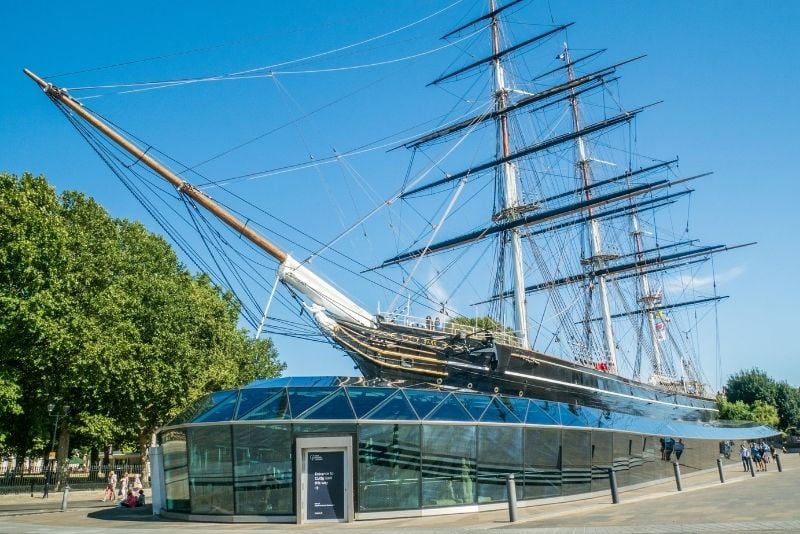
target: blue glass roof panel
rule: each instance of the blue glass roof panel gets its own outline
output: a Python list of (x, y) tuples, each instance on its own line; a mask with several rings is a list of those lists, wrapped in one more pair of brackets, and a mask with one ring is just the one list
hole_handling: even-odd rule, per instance
[(530, 400), (525, 423), (530, 424), (561, 425), (559, 403), (537, 400)]
[(214, 403), (211, 395), (205, 395), (196, 401), (172, 420), (169, 424), (172, 425), (177, 425), (191, 422), (196, 416), (207, 411), (213, 407)]
[(357, 419), (354, 412), (343, 388), (340, 388), (332, 394), (303, 413), (301, 419)]
[[(197, 415), (192, 421), (194, 423), (207, 422), (226, 421), (232, 419), (238, 396), (238, 391), (230, 391), (226, 392), (219, 392), (220, 394), (216, 395), (216, 402), (213, 407)], [(211, 397), (215, 397), (213, 393)]]
[(274, 392), (272, 396), (265, 402), (243, 415), (237, 418), (241, 420), (261, 420), (284, 419), (288, 419), (290, 416), (288, 401), (285, 387), (275, 390), (270, 390)]
[(511, 403), (509, 401), (513, 398), (505, 397), (495, 397), (482, 415), (481, 421), (486, 422), (513, 423), (519, 424), (520, 420), (516, 416), (509, 407)]
[(584, 427), (589, 426), (587, 421), (583, 416), (581, 412), (581, 406), (575, 405), (559, 404), (562, 425), (567, 426), (577, 426)]
[(304, 412), (337, 390), (330, 387), (298, 387), (298, 388), (288, 388), (290, 410), (292, 418), (300, 418), (303, 412)]
[(589, 407), (582, 407), (582, 415), (586, 420), (589, 427), (596, 428), (607, 428), (609, 421), (605, 416), (607, 412), (597, 408)]
[(473, 420), (464, 406), (454, 395), (450, 395), (445, 399), (424, 419), (428, 420), (449, 421), (458, 421), (471, 422)]
[(397, 391), (395, 395), (379, 406), (367, 416), (367, 419), (378, 420), (417, 420), (418, 418), (415, 412), (409, 403), (402, 391)]
[(236, 411), (235, 419), (240, 419), (257, 406), (273, 396), (278, 390), (274, 389), (254, 388), (252, 389), (244, 389), (240, 390), (239, 401)]
[(503, 401), (506, 406), (509, 407), (509, 403), (511, 409), (518, 419), (522, 422), (526, 421), (527, 411), (528, 411), (529, 399), (522, 397), (503, 397)]
[(250, 383), (244, 386), (243, 389), (258, 388), (273, 388), (286, 387), (290, 384), (291, 377), (275, 377), (277, 378), (261, 379), (257, 379)]
[(394, 388), (382, 387), (350, 387), (346, 390), (358, 418), (364, 417), (378, 405), (386, 400), (398, 390)]
[(473, 419), (477, 421), (481, 419), (481, 417), (486, 409), (490, 404), (492, 400), (492, 396), (486, 394), (474, 393), (454, 393), (454, 395), (466, 408)]
[(363, 383), (363, 378), (359, 377), (318, 376), (298, 376), (296, 377), (280, 377), (264, 379), (257, 379), (243, 387), (246, 388), (264, 388), (287, 387), (337, 387), (343, 385), (355, 385)]
[(447, 397), (448, 393), (435, 390), (426, 390), (406, 389), (405, 392), (408, 399), (420, 419), (424, 419), (437, 405)]

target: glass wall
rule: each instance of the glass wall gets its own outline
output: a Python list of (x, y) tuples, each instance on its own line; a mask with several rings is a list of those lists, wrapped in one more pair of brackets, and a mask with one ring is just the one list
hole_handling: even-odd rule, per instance
[[(613, 466), (613, 443), (616, 433), (596, 430), (591, 432), (591, 491), (600, 491), (609, 489), (609, 477), (608, 470)], [(623, 485), (620, 482), (620, 477), (623, 473), (616, 473), (618, 485)]]
[(233, 490), (231, 438), (231, 427), (227, 425), (188, 428), (189, 462), (189, 481), (192, 513), (201, 514), (230, 515), (234, 513), (233, 498)]
[(531, 499), (559, 496), (561, 492), (561, 430), (556, 428), (525, 428), (524, 433), (524, 482), (523, 499)]
[(234, 462), (234, 488), (237, 514), (248, 515), (294, 515), (293, 480), (293, 462), (294, 452), (290, 425), (282, 424), (265, 425), (260, 423), (251, 425), (237, 425), (233, 426)]
[(516, 478), (520, 478), (518, 497), (520, 497), (523, 485), (522, 476), (523, 455), (522, 440), (522, 427), (483, 426), (478, 428), (478, 454), (477, 469), (478, 491), (478, 503), (494, 502), (507, 500), (507, 475), (513, 473)]
[(398, 510), (419, 508), (420, 488), (420, 444), (421, 432), (419, 426), (374, 424), (359, 426), (358, 449), (358, 511)]
[(164, 475), (165, 485), (165, 508), (169, 511), (189, 513), (190, 509), (188, 474), (188, 466), (186, 434), (185, 430), (171, 430), (161, 434), (161, 443), (163, 450)]
[(591, 491), (591, 430), (580, 430), (564, 429), (562, 433), (562, 495), (569, 495)]
[[(515, 473), (518, 499), (528, 500), (609, 490), (608, 471), (613, 468), (619, 487), (673, 477), (672, 462), (679, 462), (683, 472), (714, 468), (721, 453), (720, 440), (742, 439), (733, 435), (736, 429), (707, 429), (679, 421), (650, 419), (558, 403), (467, 392), (338, 386), (329, 378), (300, 380), (296, 386), (287, 387), (291, 377), (236, 391), (218, 392), (203, 398), (159, 435), (163, 449), (166, 511), (213, 515), (295, 516), (295, 444), (298, 437), (351, 436), (355, 445), (353, 453), (354, 506), (357, 512), (386, 512), (506, 501), (507, 474)], [(771, 429), (759, 427), (751, 432), (767, 435)], [(715, 439), (698, 439), (707, 434)]]
[(422, 425), (422, 452), (421, 456), (422, 482), (422, 507), (447, 506), (463, 504), (472, 504), (475, 500), (476, 456), (476, 426), (470, 425), (451, 426), (447, 425)]

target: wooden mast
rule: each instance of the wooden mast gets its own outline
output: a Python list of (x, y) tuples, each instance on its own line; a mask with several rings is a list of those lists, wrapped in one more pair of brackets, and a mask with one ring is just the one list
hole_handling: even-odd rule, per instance
[(48, 96), (64, 104), (81, 117), (136, 158), (172, 184), (181, 193), (185, 194), (196, 202), (204, 207), (234, 230), (247, 238), (282, 264), (287, 259), (288, 254), (247, 226), (241, 221), (191, 184), (181, 178), (120, 134), (87, 110), (63, 90), (45, 81), (28, 69), (23, 69), (24, 73), (38, 84)]

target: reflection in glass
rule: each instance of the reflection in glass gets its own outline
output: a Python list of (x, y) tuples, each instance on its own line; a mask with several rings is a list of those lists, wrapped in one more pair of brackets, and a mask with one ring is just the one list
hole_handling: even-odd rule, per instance
[(452, 421), (459, 421), (472, 422), (473, 420), (464, 406), (455, 395), (451, 394), (426, 417), (427, 420)]
[(240, 419), (257, 406), (265, 401), (273, 395), (277, 391), (273, 389), (254, 388), (250, 389), (240, 389), (239, 400), (237, 407), (236, 419)]
[(189, 456), (189, 479), (191, 499), (191, 513), (208, 514), (233, 514), (233, 498), (231, 444), (231, 427), (226, 425), (191, 428), (187, 432)]
[(422, 425), (422, 506), (426, 507), (473, 503), (475, 498), (474, 486), (475, 482), (476, 434), (476, 426)]
[(562, 433), (562, 495), (568, 495), (590, 491), (591, 471), (591, 432), (587, 430), (565, 430)]
[(258, 420), (281, 419), (288, 419), (291, 415), (289, 411), (288, 397), (285, 389), (271, 390), (273, 392), (266, 400), (256, 407), (251, 409), (245, 414), (238, 416), (242, 420)]
[[(309, 410), (306, 410), (300, 418), (307, 419), (346, 419), (351, 420), (356, 418), (350, 403), (343, 388), (341, 388), (329, 396)], [(292, 406), (294, 410), (295, 405), (293, 402)]]
[(616, 432), (613, 435), (613, 463), (616, 474), (618, 486), (622, 486), (630, 484), (630, 478), (631, 457), (633, 450), (633, 442), (632, 435), (626, 433)]
[(359, 511), (394, 510), (419, 508), (420, 458), (420, 427), (415, 425), (392, 425), (371, 424), (359, 426), (358, 451), (358, 471)]
[(290, 411), (293, 418), (300, 418), (305, 411), (322, 400), (330, 394), (337, 390), (333, 388), (315, 388), (304, 387), (302, 388), (293, 388), (288, 391)]
[[(517, 477), (521, 477), (522, 467), (522, 428), (494, 426), (483, 426), (478, 428), (478, 503), (501, 501), (507, 501), (506, 480), (507, 475), (513, 473)], [(518, 489), (521, 496), (522, 483)]]
[(165, 507), (167, 511), (190, 513), (190, 506), (188, 476), (188, 465), (186, 441), (186, 432), (182, 430), (171, 430), (162, 433), (160, 438), (163, 451), (165, 490)]
[(366, 418), (377, 420), (381, 419), (386, 420), (417, 420), (417, 416), (413, 409), (406, 399), (402, 391), (398, 391), (397, 393), (370, 413)]
[(347, 392), (353, 407), (358, 418), (363, 418), (379, 404), (384, 401), (393, 394), (397, 392), (396, 388), (376, 387), (372, 388), (360, 387), (352, 387), (347, 389)]
[(524, 498), (528, 499), (557, 496), (561, 494), (561, 431), (557, 429), (535, 428), (525, 428), (524, 459)]
[(246, 515), (294, 515), (293, 490), (293, 449), (289, 425), (273, 424), (275, 425), (237, 425), (233, 427), (234, 453), (234, 486), (236, 494), (236, 513)]
[[(608, 471), (612, 466), (612, 453), (614, 433), (606, 431), (594, 430), (591, 434), (592, 443), (591, 448), (591, 466), (592, 470), (591, 479), (591, 491), (600, 491), (609, 489), (609, 479)], [(617, 482), (620, 485), (618, 477)]]
[(196, 423), (203, 422), (208, 422), (227, 421), (233, 419), (233, 413), (237, 403), (238, 398), (237, 391), (232, 391), (226, 398), (220, 398), (218, 402), (212, 408), (197, 416), (196, 416), (192, 422)]

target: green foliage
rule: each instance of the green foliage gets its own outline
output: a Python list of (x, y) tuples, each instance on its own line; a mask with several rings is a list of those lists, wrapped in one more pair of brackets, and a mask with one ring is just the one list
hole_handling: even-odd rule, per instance
[(478, 330), (485, 330), (493, 332), (499, 332), (504, 331), (510, 334), (513, 334), (513, 329), (505, 327), (489, 316), (484, 316), (473, 318), (461, 316), (449, 320), (450, 324), (462, 325), (477, 329)]
[(760, 417), (759, 421), (769, 417), (768, 410), (762, 406), (769, 406), (776, 410), (778, 419), (774, 425), (784, 429), (800, 424), (800, 392), (785, 382), (777, 382), (762, 371), (757, 369), (742, 371), (730, 377), (726, 386), (726, 394), (728, 403), (741, 403), (747, 406), (752, 413), (758, 409), (758, 416), (751, 413), (751, 417), (742, 419), (757, 420), (753, 417)]
[(734, 421), (738, 420), (743, 421), (752, 421), (752, 412), (750, 406), (742, 401), (730, 402), (722, 395), (717, 398), (720, 419), (725, 420), (730, 420)]
[(736, 401), (740, 400), (751, 405), (757, 400), (761, 400), (772, 403), (774, 401), (776, 386), (775, 381), (770, 378), (765, 372), (755, 368), (748, 371), (742, 371), (730, 377), (727, 383), (726, 390), (727, 398), (732, 401)]
[(730, 378), (726, 388), (728, 400), (741, 400), (751, 405), (758, 401), (762, 401), (777, 408), (780, 419), (779, 425), (783, 428), (797, 425), (800, 421), (800, 394), (797, 389), (784, 382), (777, 382), (758, 369), (740, 372)]
[(756, 400), (752, 408), (752, 417), (755, 422), (773, 427), (777, 427), (780, 420), (777, 408), (770, 404), (764, 402), (760, 400)]
[(741, 421), (751, 421), (760, 424), (775, 427), (779, 424), (779, 419), (777, 407), (757, 399), (752, 406), (740, 400), (733, 402), (728, 401), (724, 396), (720, 395), (717, 399), (720, 415), (720, 419), (724, 420)]
[(270, 340), (252, 341), (237, 325), (239, 309), (234, 297), (214, 286), (207, 276), (190, 274), (165, 241), (138, 224), (111, 218), (95, 201), (72, 191), (58, 196), (43, 177), (0, 175), (0, 298), (0, 440), (5, 436), (7, 448), (21, 454), (29, 452), (42, 435), (49, 436), (53, 425), (45, 407), (51, 402), (72, 407), (63, 427), (87, 446), (147, 444), (151, 433), (199, 397), (212, 390), (236, 387), (258, 377), (277, 376), (284, 369)]

